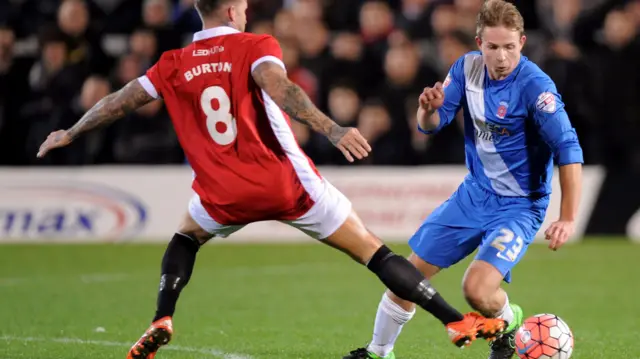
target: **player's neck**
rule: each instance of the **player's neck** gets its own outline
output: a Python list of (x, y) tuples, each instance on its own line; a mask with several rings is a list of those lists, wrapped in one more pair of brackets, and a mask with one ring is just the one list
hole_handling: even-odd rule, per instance
[(506, 79), (513, 71), (512, 69), (510, 72), (506, 73), (499, 74), (499, 75), (492, 72), (493, 71), (488, 71), (489, 73), (489, 78), (494, 81), (500, 81)]
[(203, 29), (201, 30), (206, 30), (219, 27), (230, 27), (236, 30), (240, 31), (237, 26), (233, 22), (216, 20), (217, 19), (212, 19), (208, 20), (204, 20), (203, 23)]

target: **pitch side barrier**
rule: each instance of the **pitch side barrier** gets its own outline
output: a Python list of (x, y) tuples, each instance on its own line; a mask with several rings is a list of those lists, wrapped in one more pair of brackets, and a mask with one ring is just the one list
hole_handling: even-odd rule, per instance
[[(88, 242), (155, 241), (164, 242), (174, 232), (192, 194), (191, 186), (192, 172), (188, 166), (100, 166), (71, 168), (0, 168), (0, 243), (21, 242)], [(426, 216), (454, 192), (468, 172), (463, 166), (426, 166), (422, 167), (320, 167), (321, 173), (348, 197), (369, 228), (387, 241), (406, 241)], [(261, 222), (245, 227), (224, 242), (294, 242), (311, 240), (298, 231), (278, 222)], [(585, 235), (596, 204), (605, 180), (605, 171), (599, 167), (585, 166), (582, 202), (577, 220), (577, 231), (572, 240), (578, 240)], [(557, 217), (560, 205), (560, 188), (556, 169), (550, 208), (543, 229)], [(629, 227), (640, 239), (640, 215)], [(616, 201), (609, 199), (609, 207)], [(609, 212), (615, 212), (615, 208), (609, 208)], [(542, 229), (537, 238), (542, 237)]]

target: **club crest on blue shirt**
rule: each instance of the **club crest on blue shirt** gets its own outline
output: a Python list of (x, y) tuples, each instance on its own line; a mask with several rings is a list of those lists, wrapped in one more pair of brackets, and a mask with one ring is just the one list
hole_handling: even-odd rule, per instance
[(497, 110), (496, 115), (498, 118), (503, 119), (505, 118), (507, 111), (509, 106), (507, 102), (503, 101), (501, 101)]

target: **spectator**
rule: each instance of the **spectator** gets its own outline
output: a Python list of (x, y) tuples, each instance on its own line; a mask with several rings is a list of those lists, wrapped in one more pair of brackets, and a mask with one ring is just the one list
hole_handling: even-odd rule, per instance
[(32, 62), (14, 58), (14, 50), (16, 38), (13, 29), (5, 25), (0, 25), (0, 164), (16, 165), (25, 164), (27, 160), (23, 149), (29, 127), (28, 121), (24, 121), (20, 111), (29, 93), (27, 77)]
[(605, 156), (603, 159), (611, 171), (629, 172), (640, 170), (640, 146), (636, 138), (640, 132), (640, 123), (637, 118), (640, 111), (640, 105), (638, 101), (640, 97), (640, 71), (638, 67), (638, 59), (640, 59), (640, 48), (637, 37), (637, 31), (632, 15), (622, 10), (613, 10), (606, 15), (603, 26), (603, 42), (591, 50), (586, 56), (590, 69), (590, 83), (587, 87), (591, 92), (589, 98), (596, 115), (597, 131), (603, 143), (603, 147), (600, 152)]
[(174, 28), (171, 17), (172, 11), (169, 0), (144, 0), (142, 13), (143, 18), (143, 22), (142, 26), (154, 31), (157, 41), (157, 46), (159, 54), (160, 53), (183, 46), (182, 39), (182, 34)]
[(153, 30), (141, 28), (134, 31), (129, 39), (129, 49), (130, 53), (137, 57), (141, 66), (141, 72), (151, 67), (159, 58), (162, 52), (160, 50), (158, 46), (158, 39)]
[[(449, 126), (434, 137), (418, 132), (415, 123), (416, 98), (424, 87), (444, 78), (454, 60), (475, 48), (475, 17), (482, 0), (249, 0), (248, 27), (252, 32), (274, 35), (280, 42), (288, 76), (308, 93), (311, 99), (337, 121), (359, 126), (373, 142), (375, 151), (367, 164), (409, 164), (464, 163), (461, 126)], [(164, 51), (183, 46), (203, 26), (191, 0), (15, 0), (0, 2), (0, 164), (32, 164), (32, 152), (50, 130), (73, 122), (110, 88), (115, 89), (143, 74)], [(640, 130), (637, 119), (640, 76), (636, 65), (640, 57), (640, 0), (513, 0), (526, 18), (527, 43), (524, 52), (553, 78), (581, 140), (587, 164), (603, 163), (613, 170), (640, 170), (640, 150), (636, 140)], [(156, 163), (179, 162), (183, 159), (162, 102), (157, 102), (115, 124), (88, 144), (79, 144), (89, 155), (76, 157), (62, 153), (48, 163)], [(298, 123), (291, 124), (301, 146), (319, 164), (345, 164), (325, 140)]]
[(67, 47), (67, 53), (66, 62), (84, 72), (83, 77), (92, 72), (97, 72), (106, 74), (110, 65), (101, 47), (101, 38), (100, 33), (90, 27), (89, 10), (84, 0), (63, 0), (57, 12), (57, 25), (64, 37)]

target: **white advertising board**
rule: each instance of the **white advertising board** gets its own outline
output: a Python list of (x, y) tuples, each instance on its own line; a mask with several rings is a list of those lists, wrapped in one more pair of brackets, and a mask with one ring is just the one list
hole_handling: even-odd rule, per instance
[[(175, 231), (191, 195), (191, 170), (184, 166), (149, 166), (60, 168), (0, 169), (0, 242), (39, 242), (167, 241)], [(406, 241), (433, 210), (454, 192), (467, 173), (463, 166), (430, 166), (426, 167), (356, 167), (320, 168), (321, 174), (352, 200), (355, 209), (368, 227), (386, 241)], [(279, 242), (309, 240), (299, 231), (277, 222), (261, 222), (247, 226), (224, 241), (228, 242), (267, 241)], [(604, 177), (604, 171), (598, 167), (585, 167), (582, 199), (574, 239), (580, 238), (585, 229)], [(537, 237), (541, 237), (548, 225), (558, 217), (560, 205), (560, 187), (556, 170), (552, 198), (545, 222)]]

